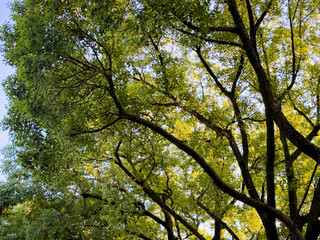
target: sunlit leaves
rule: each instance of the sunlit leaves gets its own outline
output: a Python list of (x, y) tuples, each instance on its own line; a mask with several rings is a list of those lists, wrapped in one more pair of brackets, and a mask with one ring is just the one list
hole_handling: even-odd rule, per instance
[[(187, 239), (195, 228), (208, 238), (219, 219), (224, 222), (242, 239), (264, 239), (263, 214), (223, 193), (217, 186), (217, 180), (207, 176), (208, 169), (214, 170), (222, 181), (239, 194), (246, 194), (262, 204), (266, 203), (266, 164), (268, 160), (265, 102), (262, 98), (257, 73), (242, 38), (226, 3), (222, 1), (157, 1), (149, 0), (133, 1), (113, 0), (109, 1), (63, 0), (32, 1), (26, 0), (13, 4), (13, 25), (3, 26), (1, 35), (6, 61), (17, 68), (16, 74), (5, 80), (4, 84), (10, 102), (8, 116), (4, 121), (4, 126), (11, 131), (14, 142), (12, 157), (15, 164), (6, 163), (7, 172), (12, 170), (9, 183), (3, 185), (2, 209), (9, 216), (3, 222), (5, 232), (13, 232), (19, 224), (24, 223), (26, 233), (37, 231), (40, 240), (52, 235), (64, 239), (71, 231), (79, 239), (165, 239), (174, 236)], [(318, 28), (315, 24), (319, 19), (316, 1), (274, 1), (270, 6), (269, 1), (237, 1), (240, 15), (254, 45), (254, 51), (267, 77), (276, 102), (295, 129), (307, 136), (319, 122), (320, 103), (319, 97)], [(305, 201), (299, 213), (307, 215), (315, 185), (311, 178), (314, 164), (303, 154), (292, 161), (293, 180), (288, 177), (288, 156), (297, 150), (289, 141), (287, 148), (280, 138), (280, 130), (275, 126), (275, 163), (276, 207), (284, 213), (290, 216), (288, 191), (293, 189), (298, 196), (298, 204)], [(31, 186), (41, 186), (32, 194), (23, 191), (23, 183), (29, 182)], [(281, 225), (280, 237), (286, 238), (287, 230)], [(208, 164), (207, 168), (199, 164), (200, 156)], [(221, 233), (226, 239), (230, 235), (225, 227)], [(310, 192), (304, 200), (304, 195), (311, 181)], [(17, 180), (23, 179), (21, 185), (15, 185)], [(318, 143), (319, 139), (314, 137), (313, 142)], [(17, 188), (17, 195), (13, 190), (13, 186)]]

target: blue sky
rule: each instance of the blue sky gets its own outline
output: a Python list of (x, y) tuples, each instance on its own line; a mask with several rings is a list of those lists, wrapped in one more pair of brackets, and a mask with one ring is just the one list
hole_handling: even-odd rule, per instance
[[(10, 11), (7, 6), (9, 2), (13, 3), (13, 0), (0, 0), (0, 25), (1, 25), (10, 20)], [(0, 79), (1, 83), (2, 83), (5, 78), (10, 75), (14, 73), (14, 69), (13, 69), (5, 64), (2, 54), (1, 53), (0, 60)], [(0, 119), (4, 119), (3, 118), (6, 114), (6, 108), (7, 102), (5, 94), (1, 84), (0, 88)], [(9, 141), (8, 133), (4, 131), (0, 128), (0, 149), (1, 149), (10, 142)], [(0, 158), (2, 158), (2, 156), (0, 153)], [(2, 178), (0, 175), (0, 180), (2, 180)]]

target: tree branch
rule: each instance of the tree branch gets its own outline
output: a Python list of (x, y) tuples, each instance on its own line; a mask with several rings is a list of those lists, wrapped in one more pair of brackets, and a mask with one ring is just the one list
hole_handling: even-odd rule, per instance
[[(282, 222), (286, 225), (290, 232), (299, 237), (298, 240), (303, 239), (300, 231), (296, 227), (291, 219), (287, 217), (284, 213), (264, 203), (260, 200), (257, 200), (249, 197), (244, 194), (240, 193), (232, 188), (224, 182), (222, 180), (213, 169), (195, 150), (188, 146), (182, 141), (176, 138), (172, 135), (157, 125), (139, 117), (134, 115), (127, 114), (123, 117), (131, 121), (142, 125), (149, 128), (162, 136), (194, 159), (210, 177), (213, 181), (216, 186), (220, 188), (223, 192), (246, 204), (264, 212), (268, 212), (278, 218)], [(153, 200), (153, 196), (152, 192), (148, 194)]]
[(102, 131), (108, 128), (113, 125), (121, 119), (121, 117), (118, 117), (118, 118), (102, 127), (97, 129), (88, 130), (75, 133), (71, 133), (70, 136), (75, 136), (88, 133), (94, 133)]
[(263, 20), (269, 11), (272, 5), (273, 1), (274, 0), (270, 0), (268, 3), (266, 8), (256, 22), (254, 29), (255, 27), (255, 31), (257, 31), (257, 30), (261, 24)]
[(208, 215), (216, 221), (219, 222), (220, 225), (228, 231), (233, 238), (235, 240), (240, 240), (236, 234), (234, 232), (226, 223), (222, 221), (222, 219), (218, 217), (207, 207), (199, 200), (196, 200), (196, 202)]
[(193, 227), (187, 222), (178, 214), (174, 211), (168, 206), (166, 204), (163, 200), (159, 195), (159, 194), (154, 191), (150, 188), (146, 186), (143, 182), (139, 180), (123, 165), (121, 160), (119, 154), (118, 154), (121, 143), (120, 141), (116, 148), (115, 154), (117, 161), (115, 162), (124, 172), (128, 177), (142, 187), (142, 190), (156, 203), (163, 209), (169, 213), (176, 219), (180, 222), (190, 231), (201, 240), (205, 240), (205, 238)]
[(237, 5), (235, 0), (227, 0), (229, 10), (233, 17), (234, 23), (236, 24), (239, 31), (239, 35), (242, 41), (245, 50), (249, 60), (258, 78), (260, 92), (263, 98), (264, 103), (269, 106), (271, 115), (274, 120), (278, 126), (281, 132), (296, 146), (301, 149), (304, 153), (310, 157), (318, 163), (320, 163), (320, 148), (309, 142), (292, 126), (284, 115), (279, 105), (274, 97), (266, 74), (261, 64), (259, 57), (256, 53), (252, 42), (248, 34), (238, 10)]

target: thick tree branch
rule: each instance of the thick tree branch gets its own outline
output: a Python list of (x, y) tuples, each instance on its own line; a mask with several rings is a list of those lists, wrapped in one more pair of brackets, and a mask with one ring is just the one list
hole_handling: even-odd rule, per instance
[(255, 42), (256, 43), (255, 39), (256, 37), (256, 33), (255, 29), (254, 18), (251, 5), (250, 0), (245, 0), (246, 4), (247, 11), (249, 20), (250, 28), (250, 35), (251, 39), (254, 43), (256, 46)]
[(232, 104), (239, 128), (240, 130), (242, 142), (242, 147), (243, 153), (241, 154), (233, 137), (230, 133), (226, 134), (227, 137), (234, 152), (240, 167), (242, 175), (244, 179), (246, 186), (251, 197), (255, 199), (259, 199), (259, 197), (248, 169), (248, 161), (249, 151), (248, 138), (244, 123), (241, 117), (240, 113), (240, 109), (238, 105), (236, 100), (233, 95), (235, 90), (237, 80), (239, 77), (241, 72), (244, 59), (242, 58), (240, 62), (239, 68), (237, 72), (236, 79), (234, 80), (231, 92), (224, 88), (206, 61), (203, 57), (201, 53), (200, 46), (196, 50), (199, 58), (207, 71), (223, 94), (230, 99)]
[(290, 215), (291, 219), (297, 219), (298, 215), (297, 195), (296, 192), (295, 176), (293, 166), (292, 156), (290, 156), (289, 150), (286, 139), (283, 135), (284, 134), (280, 134), (280, 137), (282, 144), (285, 157), (285, 166), (288, 184), (289, 205)]
[(274, 176), (274, 172), (275, 152), (275, 143), (274, 130), (274, 126), (272, 118), (268, 115), (268, 112), (266, 112), (266, 116), (267, 134), (267, 154), (266, 171), (267, 191), (267, 201), (269, 205), (275, 207), (275, 193)]
[[(276, 208), (275, 181), (274, 171), (275, 155), (275, 144), (274, 127), (274, 123), (268, 111), (268, 107), (266, 107), (266, 117), (267, 139), (267, 152), (266, 171), (266, 175), (267, 197), (267, 203), (271, 206)], [(267, 223), (265, 227), (266, 228), (266, 232), (268, 239), (270, 239), (274, 240), (279, 239), (279, 238), (276, 226), (275, 217), (271, 215), (268, 214), (266, 218), (267, 218)]]
[(249, 60), (251, 64), (254, 69), (258, 79), (259, 84), (260, 92), (263, 98), (264, 103), (270, 108), (270, 114), (280, 129), (284, 134), (292, 143), (303, 151), (307, 155), (313, 159), (318, 163), (320, 163), (320, 148), (309, 142), (292, 126), (284, 115), (279, 105), (273, 95), (269, 82), (268, 78), (262, 66), (259, 58), (256, 53), (252, 42), (248, 34), (242, 19), (239, 13), (236, 2), (235, 0), (227, 0), (228, 5), (234, 21), (239, 31), (239, 35), (242, 41), (245, 50)]
[[(316, 125), (318, 126), (315, 126), (312, 130), (306, 137), (307, 141), (311, 141), (315, 136), (317, 136), (320, 129), (320, 125)], [(290, 157), (292, 162), (293, 162), (299, 157), (302, 152), (302, 150), (298, 148)]]
[(237, 72), (236, 71), (236, 75), (233, 81), (232, 87), (231, 88), (231, 92), (230, 92), (232, 97), (234, 98), (235, 96), (235, 92), (237, 84), (238, 81), (242, 72), (244, 63), (244, 57), (245, 56), (241, 55), (240, 61)]
[(126, 175), (140, 186), (141, 186), (144, 192), (154, 201), (164, 210), (171, 214), (172, 216), (180, 222), (191, 232), (201, 240), (205, 240), (205, 238), (192, 226), (178, 214), (169, 207), (163, 200), (160, 195), (147, 186), (141, 181), (136, 178), (122, 163), (122, 162), (118, 153), (121, 143), (120, 141), (116, 149), (115, 154), (117, 160), (115, 163), (123, 170)]
[[(309, 190), (314, 179), (315, 175), (316, 172), (319, 164), (316, 164), (314, 168), (313, 172), (311, 176), (308, 184), (303, 197), (298, 209), (298, 214), (299, 214), (308, 195)], [(315, 200), (315, 198), (319, 198), (320, 195), (316, 195), (316, 194), (320, 194), (320, 193), (315, 192), (314, 194), (315, 194), (313, 198), (313, 200), (318, 201), (320, 200)], [(320, 214), (320, 209), (318, 210), (317, 210)], [(311, 209), (310, 212), (311, 214)], [(314, 210), (316, 210), (315, 208)]]
[[(319, 178), (316, 185), (313, 198), (309, 212), (308, 220), (307, 224), (307, 228), (305, 238), (308, 240), (318, 240), (318, 238), (320, 234), (320, 223), (319, 219), (320, 215), (320, 178)], [(313, 178), (314, 177), (310, 178), (313, 179)], [(318, 165), (317, 163), (317, 165), (316, 168)]]
[[(142, 125), (149, 128), (162, 136), (183, 151), (192, 157), (203, 169), (211, 178), (216, 186), (220, 188), (222, 191), (238, 200), (255, 208), (264, 212), (268, 212), (278, 218), (282, 222), (286, 225), (290, 232), (291, 232), (296, 236), (298, 240), (303, 239), (301, 233), (294, 224), (293, 221), (280, 211), (264, 203), (260, 200), (253, 199), (235, 190), (224, 182), (217, 174), (214, 170), (195, 150), (188, 146), (182, 141), (176, 138), (172, 135), (157, 125), (139, 117), (134, 115), (128, 114), (122, 117), (124, 117), (131, 121)], [(152, 196), (152, 193), (149, 194)]]

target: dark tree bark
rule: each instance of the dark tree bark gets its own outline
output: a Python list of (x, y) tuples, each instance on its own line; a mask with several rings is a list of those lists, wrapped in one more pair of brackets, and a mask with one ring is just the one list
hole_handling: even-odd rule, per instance
[(214, 240), (221, 240), (221, 231), (222, 229), (221, 224), (217, 221), (215, 221), (215, 234), (213, 238), (211, 239)]
[(313, 200), (311, 205), (308, 217), (307, 228), (305, 238), (307, 240), (317, 240), (320, 234), (320, 220), (319, 222), (320, 214), (320, 179), (318, 179), (317, 185), (315, 189)]
[(261, 62), (250, 37), (245, 26), (242, 18), (238, 10), (237, 5), (235, 0), (229, 0), (227, 1), (229, 8), (229, 10), (232, 15), (234, 22), (237, 26), (238, 34), (242, 42), (248, 58), (257, 76), (259, 84), (259, 89), (261, 94), (263, 98), (264, 104), (269, 107), (269, 112), (272, 118), (276, 123), (283, 134), (298, 148), (307, 155), (313, 159), (318, 163), (320, 163), (320, 148), (311, 143), (296, 130), (290, 123), (284, 115), (272, 92), (270, 85), (269, 80), (265, 71), (261, 64)]
[[(266, 115), (267, 137), (267, 151), (266, 172), (267, 198), (267, 202), (270, 206), (275, 207), (276, 207), (275, 196), (274, 169), (275, 155), (275, 148), (274, 125), (273, 120), (270, 115), (268, 107), (266, 105)], [(274, 216), (268, 213), (267, 214), (264, 226), (266, 231), (267, 239), (274, 240), (280, 239), (279, 238), (275, 222), (276, 220)]]

